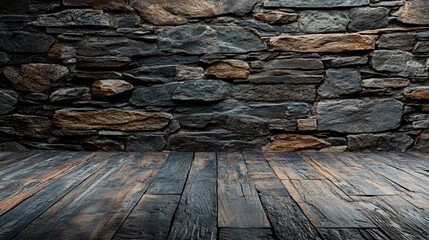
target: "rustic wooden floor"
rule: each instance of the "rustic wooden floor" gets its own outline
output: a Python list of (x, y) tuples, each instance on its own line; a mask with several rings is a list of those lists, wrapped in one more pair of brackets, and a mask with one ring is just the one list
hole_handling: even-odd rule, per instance
[(0, 156), (0, 239), (204, 239), (250, 240), (255, 239), (429, 239), (429, 153), (261, 153), (257, 152), (241, 153), (99, 153), (77, 152), (40, 152), (12, 153), (2, 152)]

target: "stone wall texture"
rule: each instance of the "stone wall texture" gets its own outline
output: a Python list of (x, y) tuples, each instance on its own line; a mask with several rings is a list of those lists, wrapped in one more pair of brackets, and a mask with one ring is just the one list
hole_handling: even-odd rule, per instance
[(230, 151), (237, 150), (294, 151), (308, 150), (327, 151), (389, 151), (429, 150), (429, 0), (157, 0), (0, 0), (0, 150), (23, 150), (36, 149), (124, 151)]

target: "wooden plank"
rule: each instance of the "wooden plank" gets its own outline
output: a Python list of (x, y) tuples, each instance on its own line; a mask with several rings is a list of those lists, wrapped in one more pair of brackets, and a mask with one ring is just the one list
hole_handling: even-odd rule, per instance
[(273, 170), (265, 159), (262, 153), (258, 152), (247, 152), (243, 153), (248, 172), (247, 172), (258, 193), (273, 195), (288, 195), (287, 191)]
[(154, 195), (167, 194), (171, 195), (176, 194), (181, 194), (183, 190), (190, 167), (192, 163), (193, 157), (193, 153), (181, 152), (172, 152), (162, 168), (153, 181), (149, 187), (147, 193)]
[(298, 240), (305, 239), (311, 240), (312, 239), (320, 239), (320, 238), (315, 228), (311, 224), (299, 207), (289, 196), (269, 195), (261, 194), (261, 200), (263, 205), (266, 210), (268, 217), (270, 220), (274, 232), (278, 239)]
[(296, 153), (264, 153), (265, 158), (266, 158), (273, 169), (277, 175), (281, 180), (291, 179), (302, 180), (306, 179), (309, 180), (314, 180), (325, 179), (325, 177), (315, 170), (311, 164)]
[(389, 195), (393, 195), (401, 193), (399, 189), (386, 179), (360, 164), (355, 162), (346, 153), (302, 153), (303, 158), (307, 159), (312, 161), (315, 168), (329, 180), (348, 195), (360, 196)]
[(157, 239), (162, 240), (167, 239), (172, 219), (180, 199), (180, 195), (144, 195), (137, 205), (133, 210), (115, 235), (113, 239), (151, 239), (155, 240)]
[(219, 236), (219, 240), (273, 240), (275, 239), (273, 234), (271, 230), (269, 229), (251, 229), (229, 228), (221, 228)]
[[(91, 162), (82, 165), (78, 168), (62, 177), (35, 194), (7, 212), (0, 217), (0, 239), (9, 239), (16, 234), (40, 215), (44, 212), (56, 202), (62, 198), (82, 182), (89, 178), (106, 164), (106, 161), (96, 161), (95, 162)], [(49, 225), (42, 225), (45, 227)]]
[(375, 156), (376, 160), (382, 162), (388, 165), (406, 172), (413, 174), (417, 173), (421, 175), (429, 176), (429, 161), (425, 160), (418, 156), (410, 155), (406, 153), (391, 153), (386, 152), (382, 153), (373, 153), (370, 155)]
[(418, 208), (400, 196), (378, 196), (376, 197), (355, 197), (359, 202), (366, 214), (387, 236), (392, 239), (426, 239), (429, 235), (429, 221), (428, 212), (429, 208), (426, 204), (426, 208)]
[(424, 193), (429, 194), (429, 178), (421, 174), (415, 172), (404, 170), (407, 167), (399, 168), (389, 165), (382, 162), (386, 159), (382, 159), (379, 155), (370, 153), (361, 153), (351, 158), (356, 162), (359, 162), (367, 166), (368, 168), (401, 187), (409, 191)]
[(52, 152), (24, 152), (26, 153), (22, 153), (14, 155), (7, 161), (4, 161), (1, 166), (0, 171), (0, 179), (4, 179), (7, 174), (9, 173), (13, 173), (18, 172), (27, 168), (31, 168), (36, 162), (47, 160), (56, 155)]
[(266, 216), (255, 187), (250, 180), (247, 174), (247, 170), (243, 155), (240, 153), (218, 153), (218, 201), (219, 205), (218, 216), (218, 226), (222, 228), (269, 228), (270, 226), (269, 222)]
[(54, 167), (48, 167), (35, 173), (34, 176), (28, 174), (28, 172), (24, 171), (18, 176), (25, 176), (26, 178), (22, 179), (18, 178), (15, 180), (6, 180), (0, 181), (0, 198), (1, 202), (0, 207), (0, 216), (25, 200), (43, 189), (56, 180), (64, 176), (68, 173), (79, 167), (80, 165), (92, 160), (96, 155), (96, 153), (79, 153), (81, 154), (75, 155), (73, 160), (65, 164)]
[(429, 171), (429, 156), (427, 153), (407, 152), (399, 152), (395, 153), (387, 153), (387, 155), (394, 157), (394, 159), (398, 160), (405, 163), (407, 165), (412, 165), (425, 171)]
[(35, 220), (24, 230), (16, 237), (24, 239), (30, 238), (41, 239), (62, 239), (66, 238), (81, 239), (111, 239), (134, 207), (140, 199), (155, 175), (157, 173), (168, 156), (168, 153), (123, 153), (119, 154), (121, 159), (109, 162), (109, 170), (101, 176), (89, 186), (78, 187), (72, 191), (69, 195), (59, 201)]
[(345, 240), (343, 239), (352, 240), (389, 240), (382, 232), (376, 229), (337, 229), (319, 228), (318, 230), (322, 237), (326, 240)]
[(171, 230), (168, 239), (187, 239), (215, 240), (217, 237), (217, 223), (216, 219), (217, 215), (216, 186), (216, 180), (217, 176), (216, 171), (216, 153), (195, 153), (195, 158), (191, 168), (179, 206), (174, 218)]
[(352, 199), (344, 194), (328, 181), (324, 180), (282, 180), (283, 183), (293, 198), (298, 204), (311, 222), (313, 226), (327, 228), (371, 228), (375, 226), (369, 219), (359, 212), (359, 206), (352, 202)]

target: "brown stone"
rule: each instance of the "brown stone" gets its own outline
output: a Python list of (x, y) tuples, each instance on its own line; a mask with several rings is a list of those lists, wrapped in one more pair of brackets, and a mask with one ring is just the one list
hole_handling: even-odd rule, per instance
[(371, 37), (358, 34), (314, 34), (312, 35), (290, 36), (286, 36), (272, 37), (270, 40), (270, 45), (273, 50), (287, 51), (294, 52), (334, 52), (332, 53), (359, 51), (366, 51), (375, 49), (375, 41)]
[(86, 110), (67, 109), (56, 111), (54, 119), (55, 125), (60, 128), (67, 129), (78, 129), (82, 130), (101, 129), (106, 130), (129, 131), (147, 131), (160, 130), (167, 126), (172, 118), (172, 115), (165, 113), (150, 113), (132, 110), (109, 109), (103, 110)]
[(273, 11), (257, 13), (255, 16), (259, 21), (265, 22), (271, 24), (284, 24), (292, 22), (294, 22), (298, 19), (298, 15), (295, 13), (291, 13), (275, 10)]
[(416, 100), (429, 100), (429, 86), (424, 86), (420, 87), (412, 87), (405, 89), (404, 94), (406, 98)]
[(66, 76), (69, 72), (68, 68), (60, 65), (52, 64), (26, 64), (19, 67), (9, 66), (4, 68), (3, 72), (10, 81), (15, 89), (20, 91), (35, 92), (42, 92), (48, 90), (57, 85), (62, 78)]
[(61, 43), (57, 43), (53, 45), (49, 51), (48, 56), (53, 59), (60, 60), (69, 59), (75, 57), (76, 51), (76, 50), (73, 46), (69, 46), (65, 44)]
[(288, 152), (306, 150), (315, 149), (319, 149), (327, 147), (330, 145), (328, 142), (322, 140), (315, 137), (309, 136), (289, 134), (279, 134), (281, 135), (276, 135), (272, 137), (272, 141), (269, 145), (264, 146), (262, 150), (268, 152)]
[(317, 119), (313, 119), (309, 118), (311, 119), (297, 119), (297, 124), (299, 132), (300, 131), (312, 131), (317, 130)]
[(115, 96), (120, 94), (134, 89), (133, 85), (123, 80), (98, 80), (92, 85), (92, 89), (91, 91), (93, 96), (96, 97), (102, 98)]
[(91, 7), (99, 9), (106, 9), (117, 10), (122, 9), (127, 5), (127, 1), (125, 0), (88, 0), (84, 1), (80, 0), (63, 0), (63, 4), (66, 6), (70, 6), (77, 7), (81, 6), (86, 7)]
[(248, 63), (243, 61), (237, 60), (226, 60), (215, 63), (214, 65), (213, 65), (207, 68), (205, 72), (205, 75), (209, 77), (213, 77), (221, 79), (246, 79), (249, 75), (250, 74), (249, 70), (250, 68)]
[(399, 16), (398, 20), (403, 23), (409, 24), (422, 25), (429, 25), (429, 2), (426, 0), (407, 0), (403, 6), (399, 11)]
[(50, 132), (52, 122), (46, 117), (28, 115), (14, 114), (8, 116), (0, 117), (0, 132), (15, 136), (27, 137), (38, 138), (47, 138)]

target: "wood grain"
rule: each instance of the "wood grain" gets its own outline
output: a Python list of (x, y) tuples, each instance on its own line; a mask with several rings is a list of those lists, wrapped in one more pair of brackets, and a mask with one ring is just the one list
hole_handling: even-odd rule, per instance
[(275, 239), (273, 234), (271, 230), (269, 229), (250, 229), (230, 228), (222, 228), (220, 231), (219, 236), (219, 240), (273, 240)]
[(303, 180), (305, 179), (310, 180), (316, 180), (325, 179), (325, 177), (318, 172), (314, 168), (311, 164), (296, 153), (264, 153), (264, 157), (269, 161), (269, 163), (277, 175), (279, 179), (284, 180), (288, 179)]

